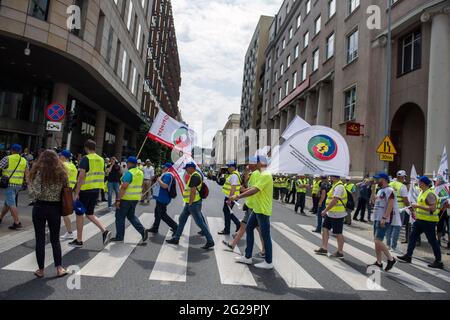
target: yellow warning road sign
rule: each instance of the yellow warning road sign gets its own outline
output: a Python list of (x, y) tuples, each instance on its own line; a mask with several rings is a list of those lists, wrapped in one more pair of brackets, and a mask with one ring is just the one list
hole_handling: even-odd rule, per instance
[(396, 155), (397, 153), (397, 151), (390, 137), (388, 136), (384, 138), (384, 139), (380, 145), (377, 150), (377, 153), (382, 154)]
[(394, 155), (392, 154), (380, 154), (380, 161), (390, 162), (394, 162)]

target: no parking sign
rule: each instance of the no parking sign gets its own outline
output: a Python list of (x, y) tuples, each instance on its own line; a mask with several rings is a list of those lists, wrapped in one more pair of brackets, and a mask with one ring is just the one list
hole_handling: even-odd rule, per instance
[(46, 108), (45, 112), (46, 118), (50, 121), (55, 122), (59, 122), (63, 121), (66, 115), (66, 111), (65, 107), (58, 103), (52, 103)]

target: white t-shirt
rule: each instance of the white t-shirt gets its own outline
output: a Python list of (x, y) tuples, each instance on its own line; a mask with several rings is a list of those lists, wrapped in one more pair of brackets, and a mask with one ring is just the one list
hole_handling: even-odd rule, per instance
[[(344, 185), (340, 184), (334, 188), (333, 197), (337, 197), (338, 199), (343, 199), (345, 195), (346, 191)], [(347, 212), (328, 212), (327, 215), (331, 218), (343, 218), (347, 216)], [(342, 204), (341, 201), (342, 200), (338, 200), (338, 203), (336, 204)]]
[(385, 213), (388, 205), (389, 199), (393, 196), (394, 205), (393, 206), (393, 210), (392, 221), (389, 219), (386, 220), (387, 223), (391, 223), (392, 226), (401, 226), (402, 224), (399, 210), (397, 201), (397, 197), (393, 188), (391, 187), (387, 187), (382, 189), (377, 192), (374, 208), (374, 221), (381, 221), (381, 220)]
[(143, 168), (144, 178), (146, 180), (151, 180), (155, 174), (154, 173), (154, 169), (151, 165), (150, 167), (145, 167)]
[(406, 186), (407, 185), (402, 185), (402, 186), (400, 190), (400, 196), (403, 198), (408, 197), (408, 190)]
[(232, 174), (230, 177), (230, 183), (232, 186), (236, 186), (239, 185), (239, 179), (237, 175), (236, 174)]

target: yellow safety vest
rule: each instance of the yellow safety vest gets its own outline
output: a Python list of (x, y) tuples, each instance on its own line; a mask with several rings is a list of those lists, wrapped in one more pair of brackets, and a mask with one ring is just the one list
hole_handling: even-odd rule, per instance
[[(200, 177), (201, 181), (200, 188), (202, 187), (203, 181), (202, 177), (198, 172), (194, 172), (190, 177), (183, 193), (183, 200), (185, 203), (189, 203), (190, 199), (191, 192), (191, 188), (189, 187), (191, 180), (194, 175), (198, 175)], [(200, 201), (201, 199), (199, 191), (198, 191), (199, 189), (198, 188), (194, 199), (194, 203)]]
[(307, 192), (307, 188), (303, 188), (299, 186), (302, 185), (307, 185), (308, 183), (308, 179), (304, 178), (306, 179), (298, 179), (296, 182), (296, 192), (299, 193), (305, 193)]
[(318, 194), (320, 190), (320, 180), (317, 180), (319, 181), (315, 181), (313, 184), (312, 193), (314, 195), (318, 195)]
[(26, 169), (27, 163), (26, 159), (22, 157), (18, 154), (16, 154), (8, 156), (8, 166), (7, 168), (3, 170), (3, 175), (9, 177), (10, 177), (9, 182), (9, 184), (16, 185), (22, 185), (24, 181), (24, 177)]
[[(346, 212), (346, 208), (345, 207), (347, 204), (348, 199), (347, 198), (347, 194), (345, 191), (342, 199), (338, 200), (338, 201), (334, 207), (329, 212), (342, 213)], [(342, 181), (337, 181), (332, 187), (330, 191), (329, 191), (327, 195), (326, 205), (328, 208), (329, 203), (333, 200), (333, 196), (335, 188), (339, 185), (343, 185)]]
[(75, 165), (71, 162), (64, 162), (64, 164), (68, 172), (69, 184), (70, 188), (74, 189), (77, 182), (78, 171)]
[(353, 183), (349, 183), (344, 185), (345, 189), (351, 193), (353, 193), (353, 192), (355, 185)]
[(94, 154), (90, 154), (86, 156), (89, 161), (89, 172), (87, 172), (84, 184), (80, 187), (82, 191), (98, 189), (104, 189), (105, 176), (104, 159), (99, 156), (100, 155)]
[(128, 186), (124, 195), (121, 200), (132, 201), (137, 201), (141, 200), (142, 192), (142, 188), (144, 179), (144, 175), (142, 171), (138, 168), (134, 167), (136, 168), (131, 168), (129, 171), (132, 176), (132, 181)]
[(239, 184), (236, 187), (235, 195), (239, 195), (240, 193), (241, 186), (240, 175), (238, 171), (234, 171), (233, 173), (228, 175), (226, 179), (226, 181), (222, 189), (222, 191), (226, 196), (230, 196), (232, 186), (230, 182), (231, 178), (231, 177), (233, 174), (237, 175)]
[(390, 188), (391, 187), (395, 190), (397, 197), (397, 201), (399, 209), (401, 209), (405, 207), (404, 199), (400, 196), (401, 189), (403, 185), (403, 183), (396, 181), (394, 181), (389, 184)]
[(436, 199), (436, 211), (432, 212), (418, 208), (416, 210), (416, 220), (421, 220), (431, 222), (439, 222), (439, 200), (435, 193), (435, 191), (431, 188), (430, 188), (425, 191), (423, 191), (419, 194), (418, 199), (418, 205), (423, 206), (428, 206), (427, 202), (426, 204), (426, 199), (430, 193), (435, 195)]

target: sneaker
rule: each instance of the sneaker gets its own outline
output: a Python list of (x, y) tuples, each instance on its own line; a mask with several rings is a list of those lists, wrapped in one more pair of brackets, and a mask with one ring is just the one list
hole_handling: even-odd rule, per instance
[(110, 242), (119, 243), (124, 243), (124, 240), (123, 239), (119, 239), (115, 237), (114, 237), (110, 239)]
[(73, 247), (80, 248), (84, 247), (83, 246), (83, 242), (81, 241), (79, 241), (76, 239), (71, 242), (69, 242), (69, 245)]
[(372, 266), (379, 267), (377, 268), (383, 269), (383, 263), (380, 263), (380, 264), (377, 262), (376, 262), (372, 264), (367, 266), (368, 268)]
[(344, 258), (344, 254), (339, 252), (336, 252), (329, 257), (334, 258), (342, 259)]
[(262, 262), (257, 264), (253, 265), (257, 268), (269, 270), (272, 270), (274, 267), (272, 263), (270, 263), (270, 264), (265, 261)]
[(179, 240), (173, 238), (165, 241), (167, 242), (165, 243), (177, 245), (179, 244)]
[(312, 230), (313, 233), (316, 233), (321, 234), (321, 231), (316, 230)]
[(224, 240), (222, 241), (223, 245), (225, 245), (227, 247), (227, 251), (229, 251), (233, 252), (234, 250), (234, 249), (230, 243)]
[(252, 265), (253, 263), (253, 262), (252, 258), (247, 259), (245, 256), (241, 256), (239, 257), (235, 257), (235, 261), (238, 263), (246, 264), (248, 265)]
[(442, 262), (434, 261), (433, 263), (428, 265), (428, 267), (438, 269), (442, 269), (444, 268), (444, 264)]
[(317, 250), (314, 250), (314, 251), (317, 255), (321, 255), (326, 256), (328, 255), (328, 250), (326, 250), (322, 248), (321, 248)]
[(226, 232), (223, 230), (219, 232), (218, 231), (218, 235), (230, 235), (230, 232)]
[(103, 234), (103, 245), (105, 246), (110, 242), (112, 234), (110, 231), (106, 230)]
[(61, 240), (73, 240), (75, 238), (73, 234), (73, 233), (66, 232), (63, 236), (60, 237)]
[(387, 261), (387, 265), (385, 269), (386, 272), (390, 271), (394, 266), (397, 262), (397, 261), (394, 257), (391, 261)]
[(149, 233), (157, 234), (159, 232), (158, 229), (154, 228), (150, 228), (152, 229), (145, 230)]
[(21, 223), (19, 222), (18, 224), (14, 223), (8, 228), (11, 230), (21, 230), (23, 227)]
[(148, 240), (149, 234), (148, 230), (144, 230), (142, 237), (142, 242), (146, 242)]
[(361, 220), (360, 221), (360, 222), (367, 223), (368, 223), (368, 221), (363, 219)]
[(402, 262), (407, 263), (411, 263), (412, 259), (410, 256), (404, 255), (402, 256), (397, 256), (397, 259), (401, 261)]
[(207, 250), (208, 250), (214, 247), (215, 245), (215, 243), (213, 242), (208, 242), (210, 243), (206, 243), (203, 247), (200, 248)]

